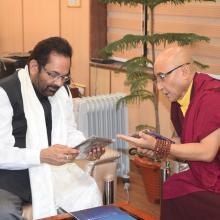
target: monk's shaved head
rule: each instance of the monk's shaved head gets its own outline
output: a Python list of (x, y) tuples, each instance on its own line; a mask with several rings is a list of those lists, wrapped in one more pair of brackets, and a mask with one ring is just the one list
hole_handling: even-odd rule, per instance
[(191, 54), (189, 49), (181, 47), (172, 47), (170, 48), (165, 50), (158, 55), (155, 62), (155, 72), (157, 73), (159, 69), (159, 71), (166, 72), (180, 65), (187, 63), (191, 63)]
[(157, 57), (154, 64), (154, 73), (156, 77), (157, 81), (157, 87), (171, 102), (180, 99), (184, 96), (190, 85), (193, 79), (195, 73), (191, 69), (191, 54), (189, 49), (181, 47), (173, 47), (168, 49), (167, 49), (160, 53)]

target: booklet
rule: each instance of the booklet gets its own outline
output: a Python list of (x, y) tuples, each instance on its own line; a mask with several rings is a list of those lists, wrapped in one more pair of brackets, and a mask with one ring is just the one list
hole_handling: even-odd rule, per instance
[(148, 134), (156, 138), (163, 140), (167, 140), (171, 142), (171, 143), (175, 143), (170, 139), (157, 133), (147, 129), (146, 129), (142, 131), (143, 133)]
[[(147, 129), (143, 130), (142, 131), (142, 132), (149, 135), (154, 137), (158, 139), (165, 140), (167, 140), (171, 142), (171, 143), (175, 143), (175, 142), (168, 138), (157, 133)], [(141, 137), (137, 134), (139, 133), (134, 133), (136, 134), (132, 134), (131, 136), (136, 138), (140, 138)]]
[(114, 139), (106, 138), (96, 136), (92, 136), (90, 137), (73, 148), (78, 149), (79, 149), (80, 152), (76, 159), (86, 159), (87, 156), (91, 149), (97, 147), (104, 147), (114, 142)]
[(104, 205), (106, 206), (101, 206), (93, 208), (82, 210), (74, 212), (71, 213), (74, 218), (78, 220), (133, 220), (138, 219), (133, 217), (124, 211), (114, 206), (110, 205)]

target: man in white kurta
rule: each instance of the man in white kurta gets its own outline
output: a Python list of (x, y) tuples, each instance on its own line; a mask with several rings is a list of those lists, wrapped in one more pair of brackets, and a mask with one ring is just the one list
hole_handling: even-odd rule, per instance
[(57, 208), (61, 207), (69, 211), (73, 211), (97, 206), (101, 204), (101, 195), (95, 182), (92, 177), (82, 171), (78, 166), (73, 163), (79, 151), (73, 148), (84, 139), (83, 134), (76, 129), (72, 106), (72, 98), (68, 89), (64, 84), (69, 78), (72, 51), (68, 42), (62, 38), (56, 37), (43, 40), (36, 45), (32, 52), (27, 66), (6, 79), (0, 82), (0, 117), (1, 121), (0, 126), (0, 219), (23, 219), (21, 216), (21, 207), (24, 202), (32, 202), (33, 208), (33, 218), (37, 219), (57, 214)]

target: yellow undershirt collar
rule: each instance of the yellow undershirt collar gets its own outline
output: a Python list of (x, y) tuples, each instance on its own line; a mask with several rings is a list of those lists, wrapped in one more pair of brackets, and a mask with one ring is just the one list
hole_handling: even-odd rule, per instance
[(188, 108), (190, 102), (190, 98), (192, 87), (192, 81), (186, 93), (182, 99), (177, 100), (177, 101), (180, 105), (181, 110), (184, 116), (185, 116), (185, 114)]

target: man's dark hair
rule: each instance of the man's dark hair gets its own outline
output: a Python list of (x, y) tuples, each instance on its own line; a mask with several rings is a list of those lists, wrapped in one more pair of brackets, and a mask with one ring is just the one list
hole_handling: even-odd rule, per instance
[(71, 59), (72, 55), (72, 49), (68, 41), (63, 38), (59, 37), (51, 37), (38, 42), (37, 44), (31, 52), (30, 56), (28, 60), (28, 64), (29, 66), (29, 62), (34, 59), (38, 62), (39, 66), (39, 69), (41, 69), (41, 66), (45, 66), (48, 63), (51, 52), (55, 52), (58, 54), (62, 55)]

